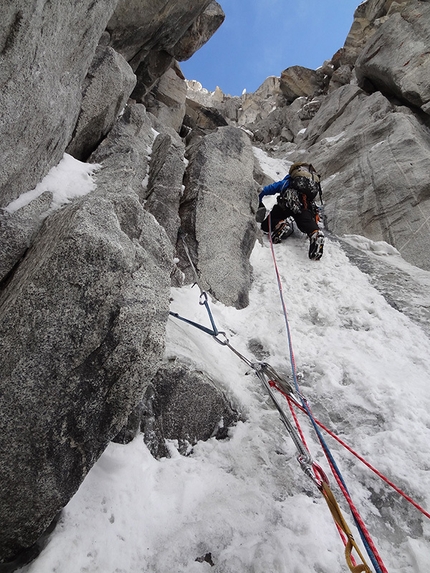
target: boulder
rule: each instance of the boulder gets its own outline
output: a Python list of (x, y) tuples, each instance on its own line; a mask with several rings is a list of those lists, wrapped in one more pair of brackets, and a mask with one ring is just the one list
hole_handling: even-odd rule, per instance
[(7, 2), (2, 8), (2, 24), (0, 28), (0, 52), (2, 56), (2, 64), (0, 68), (0, 152), (0, 207), (4, 206), (24, 192), (34, 188), (52, 166), (59, 162), (72, 135), (80, 109), (82, 85), (94, 55), (100, 37), (116, 5), (117, 0), (83, 0), (79, 3), (57, 2), (39, 2), (35, 0), (19, 0), (15, 2)]
[(169, 308), (170, 276), (173, 266), (173, 249), (163, 229), (143, 207), (136, 191), (140, 191), (149, 141), (153, 139), (152, 127), (142, 106), (135, 106), (126, 112), (94, 159), (102, 164), (95, 191), (63, 208), (47, 218), (33, 245), (0, 294), (0, 354), (2, 366), (0, 385), (0, 480), (2, 484), (0, 495), (0, 561), (10, 560), (22, 549), (32, 545), (71, 498), (108, 443), (124, 425), (129, 415), (141, 400), (147, 385), (156, 373), (164, 352), (164, 332)]
[(72, 139), (66, 151), (77, 159), (85, 161), (101, 141), (109, 132), (120, 113), (124, 108), (126, 103), (136, 84), (136, 78), (131, 68), (122, 56), (115, 52), (112, 48), (99, 46), (84, 83), (81, 109)]
[[(203, 290), (207, 290), (218, 300), (227, 305), (243, 308), (247, 306), (251, 279), (251, 267), (249, 258), (255, 242), (257, 230), (255, 219), (255, 213), (258, 202), (258, 196), (253, 178), (254, 160), (251, 143), (247, 134), (237, 127), (221, 127), (199, 140), (189, 152), (189, 162), (185, 177), (185, 189), (180, 210), (182, 226), (193, 262), (199, 274)], [(180, 241), (177, 247), (181, 262), (181, 268), (189, 282), (195, 282), (195, 277)]]
[(430, 75), (430, 54), (428, 48), (430, 44), (430, 5), (426, 2), (411, 2), (399, 12), (394, 13), (384, 22), (366, 45), (356, 63), (356, 72), (359, 84), (365, 87), (370, 83), (376, 89), (387, 95), (395, 96), (407, 104), (422, 108), (424, 112), (429, 113), (430, 95), (430, 85), (427, 79)]
[(157, 458), (170, 456), (165, 440), (176, 441), (180, 453), (189, 454), (192, 447), (200, 440), (207, 440), (212, 437), (223, 439), (228, 438), (228, 428), (240, 419), (240, 415), (237, 409), (229, 403), (221, 388), (206, 374), (176, 361), (162, 366), (156, 375), (145, 397), (141, 428), (144, 433), (144, 440), (153, 456)]
[(324, 74), (318, 71), (313, 70), (300, 66), (293, 66), (286, 69), (281, 73), (280, 84), (280, 89), (285, 99), (289, 103), (299, 97), (304, 96), (309, 97), (323, 92), (325, 84), (324, 81)]

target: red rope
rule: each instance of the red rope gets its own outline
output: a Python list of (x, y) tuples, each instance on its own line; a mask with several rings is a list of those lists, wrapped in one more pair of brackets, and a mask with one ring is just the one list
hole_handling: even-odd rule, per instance
[[(373, 466), (359, 454), (323, 424), (319, 420), (315, 419), (316, 424), (321, 428), (365, 465), (386, 483), (400, 495), (406, 499), (410, 503), (424, 515), (430, 520), (430, 513), (428, 512), (397, 486), (383, 474)], [(304, 413), (307, 414), (305, 409), (293, 400), (275, 384), (275, 388), (284, 395), (291, 407), (290, 401), (299, 409)]]

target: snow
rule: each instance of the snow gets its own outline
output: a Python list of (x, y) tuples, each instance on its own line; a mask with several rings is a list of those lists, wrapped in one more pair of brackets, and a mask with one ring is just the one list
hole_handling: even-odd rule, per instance
[[(67, 506), (46, 547), (35, 561), (19, 571), (27, 573), (203, 573), (342, 573), (347, 571), (342, 544), (324, 499), (297, 464), (295, 448), (256, 375), (238, 356), (203, 332), (171, 317), (167, 325), (166, 359), (176, 357), (206, 371), (240, 410), (245, 420), (230, 430), (228, 440), (199, 442), (190, 456), (182, 457), (170, 442), (171, 458), (153, 459), (139, 434), (129, 445), (110, 444)], [(309, 400), (313, 414), (424, 508), (430, 510), (430, 462), (427, 449), (430, 442), (430, 340), (419, 325), (387, 303), (365, 275), (349, 261), (338, 241), (328, 239), (321, 262), (307, 259), (307, 239), (298, 231), (275, 248), (301, 389)], [(326, 439), (340, 470), (389, 573), (425, 573), (430, 562), (430, 521), (335, 441)], [(266, 238), (256, 244), (251, 257), (254, 279), (248, 308), (239, 311), (212, 300), (210, 304), (217, 327), (227, 333), (231, 346), (254, 363), (257, 359), (249, 349), (261, 344), (267, 361), (285, 378), (292, 373), (284, 318), (269, 243)], [(210, 327), (197, 287), (172, 288), (172, 311)], [(395, 269), (407, 265), (389, 245), (350, 235), (347, 240)], [(321, 447), (305, 415), (298, 416), (314, 460), (330, 475)], [(285, 174), (290, 162), (276, 162), (256, 151), (268, 175), (275, 179)], [(357, 542), (359, 536), (333, 477), (330, 484)], [(195, 561), (210, 553), (213, 563)], [(430, 274), (416, 268), (421, 278)]]
[(334, 136), (330, 137), (323, 138), (321, 141), (327, 143), (334, 143), (338, 141), (343, 138), (346, 132), (344, 131), (343, 131), (338, 134)]
[(381, 256), (387, 256), (392, 255), (400, 257), (400, 253), (396, 248), (389, 244), (384, 241), (374, 241), (362, 236), (354, 235), (345, 235), (344, 238), (348, 243), (363, 251), (374, 253)]
[(285, 159), (278, 159), (272, 158), (259, 148), (253, 147), (254, 155), (258, 161), (264, 173), (270, 177), (275, 181), (282, 179), (289, 171), (289, 169), (293, 162)]
[(55, 210), (70, 202), (74, 198), (88, 194), (95, 189), (96, 185), (92, 176), (100, 167), (100, 165), (94, 164), (84, 163), (65, 153), (57, 166), (53, 167), (38, 185), (32, 190), (24, 193), (8, 205), (5, 209), (6, 212), (13, 213), (27, 205), (45, 192), (50, 192), (53, 194), (50, 210)]
[(384, 141), (381, 141), (375, 144), (370, 148), (369, 152), (372, 151), (387, 142), (387, 140), (382, 140)]

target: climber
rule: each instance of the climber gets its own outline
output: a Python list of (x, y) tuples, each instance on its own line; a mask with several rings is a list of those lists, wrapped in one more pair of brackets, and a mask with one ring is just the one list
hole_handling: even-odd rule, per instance
[[(319, 260), (323, 255), (324, 235), (318, 224), (319, 218), (317, 205), (314, 200), (319, 192), (321, 197), (320, 179), (312, 165), (305, 163), (295, 163), (289, 168), (289, 173), (281, 180), (264, 187), (259, 194), (259, 205), (256, 215), (257, 222), (261, 223), (261, 228), (265, 233), (269, 233), (269, 219), (270, 223), (271, 235), (273, 243), (278, 243), (293, 233), (293, 219), (300, 231), (307, 234), (310, 240), (309, 251), (309, 259)], [(266, 208), (262, 200), (265, 196), (278, 194), (277, 202), (266, 219)]]

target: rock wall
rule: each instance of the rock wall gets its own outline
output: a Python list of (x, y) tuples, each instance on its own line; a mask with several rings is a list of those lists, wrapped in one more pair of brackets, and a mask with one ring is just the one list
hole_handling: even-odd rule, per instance
[(426, 236), (430, 230), (430, 185), (425, 166), (430, 158), (430, 125), (428, 84), (425, 80), (430, 63), (430, 52), (424, 47), (430, 44), (430, 6), (428, 2), (379, 3), (370, 1), (357, 9), (356, 18), (360, 17), (364, 8), (376, 18), (373, 22), (373, 31), (357, 54), (352, 76), (358, 79), (323, 98), (320, 109), (310, 122), (301, 142), (326, 178), (325, 186), (328, 225), (336, 234), (355, 233), (376, 240), (383, 240), (395, 246), (406, 260), (426, 270), (430, 270), (430, 260), (427, 254)]
[(80, 110), (82, 85), (95, 53), (98, 42), (118, 0), (102, 0), (98, 2), (84, 0), (76, 5), (65, 1), (49, 2), (19, 0), (15, 2), (7, 2), (2, 8), (2, 24), (0, 28), (0, 155), (2, 159), (0, 166), (0, 207), (4, 207), (23, 192), (32, 189), (61, 158), (74, 130)]

